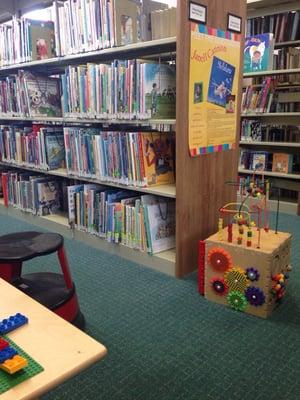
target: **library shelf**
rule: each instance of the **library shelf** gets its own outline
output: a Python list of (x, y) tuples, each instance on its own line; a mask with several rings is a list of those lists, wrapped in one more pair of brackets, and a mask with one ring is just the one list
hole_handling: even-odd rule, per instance
[(265, 76), (278, 75), (279, 75), (300, 74), (300, 68), (292, 68), (294, 69), (289, 69), (273, 70), (269, 70), (256, 72), (252, 72), (244, 73), (243, 76), (244, 78), (253, 77)]
[(285, 47), (297, 47), (299, 46), (300, 48), (300, 40), (296, 40), (292, 41), (288, 41), (280, 42), (276, 42), (274, 46), (275, 49), (279, 49)]
[(239, 141), (240, 145), (247, 146), (247, 145), (252, 146), (261, 146), (280, 147), (293, 147), (298, 148), (300, 147), (300, 143), (290, 142), (267, 142), (249, 141)]
[(76, 117), (72, 118), (66, 117), (33, 117), (11, 116), (0, 114), (0, 121), (14, 122), (30, 122), (56, 124), (60, 125), (64, 124), (91, 125), (99, 124), (104, 125), (119, 125), (142, 126), (146, 126), (144, 127), (159, 125), (176, 125), (176, 119), (141, 119), (143, 120), (135, 119), (106, 119), (88, 118), (90, 119)]
[[(280, 200), (280, 212), (293, 215), (297, 215), (297, 203), (295, 202), (286, 201)], [(277, 200), (269, 199), (268, 198), (267, 203), (270, 210), (271, 211), (276, 212), (277, 208), (278, 201)], [(237, 202), (240, 203), (241, 201), (241, 197), (239, 193), (237, 196)]]
[(83, 64), (89, 62), (94, 62), (111, 61), (115, 59), (122, 58), (129, 59), (152, 55), (154, 56), (167, 53), (171, 54), (176, 51), (176, 37), (166, 38), (142, 42), (116, 47), (108, 48), (90, 52), (74, 54), (46, 59), (47, 60), (40, 60), (5, 66), (0, 68), (0, 75), (13, 73), (20, 69), (25, 70), (29, 69), (43, 72), (47, 67), (47, 74), (52, 73), (58, 73), (63, 71), (66, 66), (73, 64)]
[(0, 199), (0, 220), (2, 215), (10, 216), (20, 220), (47, 230), (55, 231), (63, 235), (69, 239), (74, 239), (93, 247), (121, 257), (136, 263), (166, 274), (175, 277), (175, 260), (176, 254), (175, 249), (168, 250), (154, 255), (152, 255), (138, 251), (122, 245), (110, 243), (103, 239), (79, 230), (71, 230), (69, 226), (67, 217), (64, 215), (55, 214), (46, 216), (37, 216), (27, 212), (22, 211), (12, 206), (6, 207), (5, 208), (3, 199)]
[(243, 113), (242, 112), (241, 117), (244, 118), (263, 117), (270, 118), (278, 117), (285, 118), (296, 117), (300, 117), (300, 112), (269, 112), (271, 113), (265, 112), (258, 113), (254, 112), (250, 112), (248, 113)]
[(69, 179), (73, 179), (91, 183), (95, 183), (106, 186), (112, 187), (144, 193), (148, 194), (157, 195), (163, 197), (172, 198), (176, 198), (176, 184), (168, 184), (151, 187), (139, 187), (130, 185), (126, 185), (118, 183), (100, 180), (89, 177), (80, 177), (82, 176), (68, 174), (66, 169), (46, 170), (32, 166), (31, 166), (9, 162), (0, 161), (0, 165), (10, 168), (15, 168), (23, 170), (31, 171), (53, 176), (66, 178)]
[(239, 168), (238, 171), (239, 173), (244, 174), (248, 174), (250, 175), (254, 173), (255, 172), (256, 175), (261, 175), (273, 177), (278, 177), (282, 178), (291, 179), (300, 180), (300, 174), (292, 173), (283, 173), (268, 171), (255, 171), (249, 169)]

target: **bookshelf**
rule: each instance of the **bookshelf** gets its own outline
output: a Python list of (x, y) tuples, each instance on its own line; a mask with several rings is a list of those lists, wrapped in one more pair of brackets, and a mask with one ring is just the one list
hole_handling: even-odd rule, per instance
[[(266, 152), (269, 154), (282, 153), (297, 157), (299, 154), (300, 145), (298, 135), (295, 139), (296, 132), (300, 125), (300, 110), (290, 108), (289, 103), (299, 103), (300, 99), (300, 83), (298, 77), (292, 77), (300, 73), (300, 65), (292, 65), (294, 68), (276, 69), (256, 72), (244, 73), (245, 84), (254, 79), (252, 87), (256, 90), (262, 87), (262, 79), (269, 77), (281, 77), (275, 88), (276, 100), (280, 106), (278, 110), (282, 111), (280, 103), (286, 103), (291, 112), (245, 112), (241, 115), (243, 120), (248, 120), (251, 125), (251, 120), (258, 121), (261, 126), (268, 127), (275, 130), (276, 128), (288, 131), (295, 128), (294, 135), (286, 134), (283, 140), (271, 141), (262, 139), (262, 141), (247, 139), (240, 141), (240, 145), (241, 151), (260, 152)], [(275, 37), (277, 41), (274, 46), (275, 52), (280, 49), (300, 47), (299, 32), (294, 40), (282, 40), (283, 38), (287, 39), (293, 30), (287, 22), (291, 16), (291, 21), (297, 20), (292, 18), (300, 11), (300, 3), (293, 1), (285, 1), (287, 2), (265, 0), (259, 1), (253, 0), (248, 5), (248, 19), (254, 18), (253, 23), (249, 22), (247, 26), (260, 31), (256, 33), (268, 33), (269, 31), (265, 30), (266, 26), (271, 26), (271, 20), (274, 27)], [(297, 165), (294, 173), (285, 173), (270, 171), (257, 172), (257, 174), (262, 174), (270, 178), (273, 185), (283, 190), (297, 192), (296, 207), (291, 207), (296, 213), (300, 214), (300, 174)], [(239, 167), (239, 175), (253, 175), (253, 170)], [(286, 27), (284, 31), (278, 22), (286, 21)], [(289, 13), (288, 16), (282, 17), (283, 13)], [(288, 198), (285, 203), (288, 204)]]
[[(147, 120), (106, 120), (71, 118), (25, 118), (1, 115), (0, 122), (39, 122), (56, 125), (85, 125), (93, 126), (97, 124), (105, 126), (122, 125), (148, 127), (162, 125), (176, 126), (176, 184), (147, 188), (125, 187), (136, 191), (176, 199), (176, 248), (152, 256), (123, 246), (112, 244), (81, 231), (69, 229), (67, 217), (63, 215), (55, 215), (40, 217), (25, 213), (13, 207), (5, 208), (0, 200), (0, 212), (46, 228), (58, 230), (70, 238), (73, 237), (89, 244), (176, 277), (181, 277), (195, 270), (197, 266), (197, 240), (206, 238), (217, 229), (217, 210), (222, 204), (235, 200), (235, 189), (224, 182), (236, 179), (237, 173), (238, 149), (226, 151), (190, 159), (188, 148), (188, 105), (190, 25), (188, 18), (189, 0), (179, 0), (177, 4), (177, 38), (170, 38), (79, 54), (7, 66), (0, 69), (0, 76), (11, 74), (20, 69), (39, 72), (47, 70), (48, 74), (57, 74), (64, 70), (66, 65), (75, 65), (94, 61), (101, 62), (111, 61), (118, 58), (163, 57), (176, 58), (177, 72), (176, 119), (166, 120), (151, 119)], [(226, 31), (228, 12), (241, 16), (244, 22), (246, 11), (246, 1), (234, 0), (194, 0), (195, 3), (207, 6), (207, 26), (216, 27)], [(68, 175), (66, 170), (56, 170), (46, 171), (24, 165), (13, 165), (20, 170), (36, 171), (42, 174), (75, 179), (114, 187), (125, 188), (121, 185)], [(242, 76), (240, 73), (239, 82), (241, 88)], [(240, 105), (241, 95), (236, 102)], [(1, 162), (3, 166), (12, 165)], [(236, 140), (240, 136), (237, 131)]]

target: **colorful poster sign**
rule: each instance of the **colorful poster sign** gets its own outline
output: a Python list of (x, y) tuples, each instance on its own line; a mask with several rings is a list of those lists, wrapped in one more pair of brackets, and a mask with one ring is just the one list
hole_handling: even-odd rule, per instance
[(234, 148), (236, 143), (237, 117), (237, 100), (240, 70), (240, 35), (206, 27), (200, 24), (191, 23), (191, 42), (189, 88), (189, 150), (192, 157), (200, 155)]

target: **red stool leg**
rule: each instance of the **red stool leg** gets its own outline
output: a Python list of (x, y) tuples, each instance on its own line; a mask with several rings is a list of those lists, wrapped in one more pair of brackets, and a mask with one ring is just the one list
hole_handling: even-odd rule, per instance
[(18, 262), (20, 263), (10, 263), (12, 264), (6, 263), (0, 263), (0, 277), (5, 280), (9, 282), (11, 282), (15, 279), (20, 277), (22, 268), (22, 262)]
[(73, 287), (73, 284), (71, 276), (68, 261), (64, 249), (63, 245), (58, 251), (58, 256), (61, 267), (64, 277), (67, 288), (70, 289)]

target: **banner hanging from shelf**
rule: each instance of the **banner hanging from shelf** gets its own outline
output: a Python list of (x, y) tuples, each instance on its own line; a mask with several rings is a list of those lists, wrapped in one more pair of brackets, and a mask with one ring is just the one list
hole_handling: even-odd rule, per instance
[(241, 35), (227, 31), (210, 28), (200, 24), (191, 23), (191, 36), (189, 82), (189, 149), (191, 157), (232, 149), (236, 147), (236, 136), (238, 117), (237, 102), (240, 72), (240, 41)]

